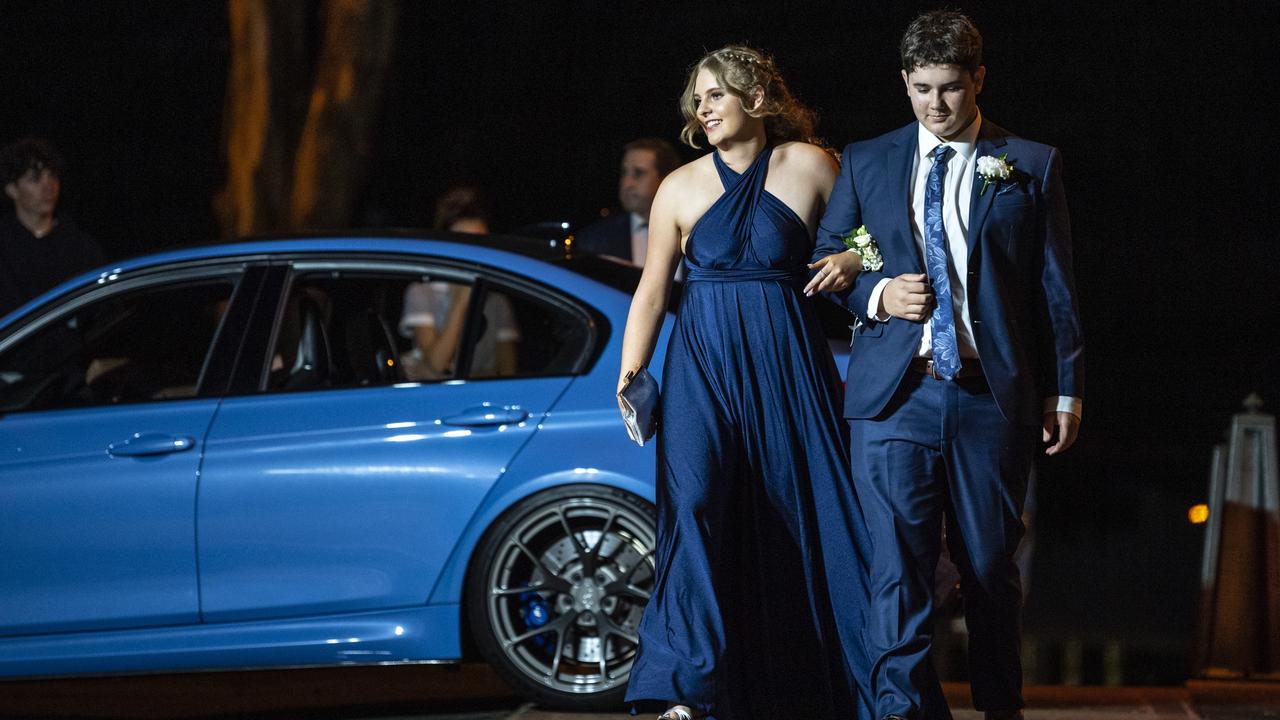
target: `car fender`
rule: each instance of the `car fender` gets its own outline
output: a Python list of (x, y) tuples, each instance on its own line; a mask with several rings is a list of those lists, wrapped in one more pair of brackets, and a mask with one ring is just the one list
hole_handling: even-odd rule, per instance
[[(482, 502), (467, 529), (456, 544), (428, 600), (429, 604), (461, 602), (467, 571), (479, 541), (503, 512), (525, 498), (552, 487), (583, 482), (615, 487), (655, 502), (656, 438), (639, 447), (629, 440), (615, 404), (601, 398), (613, 398), (620, 361), (621, 333), (616, 331), (588, 374), (575, 378), (540, 422), (538, 432), (511, 461), (507, 469)], [(651, 368), (660, 383), (663, 362), (674, 323), (674, 314), (667, 313), (654, 350)], [(619, 305), (612, 310), (620, 311), (625, 303), (619, 298), (610, 298)]]
[[(653, 461), (645, 464), (650, 469), (648, 477), (608, 460), (609, 451), (602, 446), (595, 460), (588, 457), (576, 468), (526, 474), (518, 472), (519, 458), (490, 492), (454, 548), (428, 600), (429, 605), (461, 602), (463, 587), (476, 549), (484, 535), (503, 514), (518, 502), (551, 488), (587, 483), (616, 488), (654, 503), (654, 447), (650, 445), (643, 448), (630, 447), (649, 456)], [(536, 435), (529, 445), (536, 445), (540, 438)], [(627, 434), (618, 428), (625, 440)], [(617, 448), (613, 448), (613, 455), (617, 457)]]

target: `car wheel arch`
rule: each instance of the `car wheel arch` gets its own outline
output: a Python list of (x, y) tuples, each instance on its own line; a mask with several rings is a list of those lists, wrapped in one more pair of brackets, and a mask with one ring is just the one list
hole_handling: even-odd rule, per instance
[(459, 540), (445, 569), (430, 593), (427, 604), (459, 603), (461, 599), (465, 579), (486, 536), (507, 513), (524, 501), (536, 495), (572, 485), (592, 485), (624, 491), (636, 496), (651, 504), (655, 503), (654, 486), (652, 482), (628, 473), (603, 469), (595, 473), (579, 473), (571, 470), (549, 473), (508, 483), (503, 479), (477, 510), (468, 530)]
[[(521, 494), (520, 499), (505, 505), (485, 527), (469, 553), (459, 600), (459, 633), (464, 657), (482, 659), (494, 666), (505, 681), (531, 700), (562, 709), (584, 709), (608, 706), (620, 702), (638, 639), (634, 634), (654, 576), (653, 557), (656, 547), (656, 510), (648, 482), (625, 487), (615, 482), (582, 482), (582, 474), (574, 473), (577, 482), (553, 482)], [(526, 643), (543, 643), (528, 631), (545, 623), (560, 644), (568, 640), (566, 665), (551, 660), (561, 652), (559, 643), (549, 657), (528, 661)], [(577, 655), (578, 642), (591, 643), (591, 632), (597, 631), (595, 660)], [(599, 663), (602, 675), (594, 676), (564, 667), (577, 662)], [(578, 607), (585, 594), (601, 592), (600, 599)], [(550, 646), (542, 645), (533, 655), (545, 655)], [(498, 592), (487, 592), (491, 582)]]

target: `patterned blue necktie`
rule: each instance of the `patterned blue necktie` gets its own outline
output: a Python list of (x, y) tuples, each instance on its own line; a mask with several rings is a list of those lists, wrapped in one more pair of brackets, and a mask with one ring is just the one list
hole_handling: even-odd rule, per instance
[(928, 174), (925, 196), (925, 260), (936, 302), (931, 319), (932, 346), (935, 372), (947, 380), (953, 379), (960, 367), (951, 291), (948, 257), (948, 246), (943, 218), (943, 191), (947, 165), (952, 149), (946, 145), (940, 145), (932, 153), (933, 165)]

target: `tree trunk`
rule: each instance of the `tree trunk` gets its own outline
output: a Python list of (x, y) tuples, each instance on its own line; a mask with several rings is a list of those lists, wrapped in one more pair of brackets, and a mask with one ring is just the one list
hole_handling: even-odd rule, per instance
[[(227, 163), (227, 185), (216, 201), (225, 239), (308, 228), (348, 226), (366, 166), (370, 132), (375, 120), (393, 44), (397, 7), (393, 0), (325, 0), (318, 5), (294, 0), (228, 0), (231, 53), (224, 125)], [(323, 26), (318, 60), (314, 58), (311, 26)]]
[(381, 0), (327, 0), (325, 8), (325, 35), (306, 121), (299, 143), (294, 165), (290, 223), (292, 228), (334, 227), (349, 224), (367, 164), (370, 136), (380, 102), (387, 68), (390, 60), (397, 14), (395, 4)]

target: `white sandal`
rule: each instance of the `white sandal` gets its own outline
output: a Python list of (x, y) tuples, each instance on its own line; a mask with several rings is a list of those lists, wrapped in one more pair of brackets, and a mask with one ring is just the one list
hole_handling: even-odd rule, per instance
[(687, 706), (679, 705), (669, 709), (659, 716), (658, 720), (697, 720)]

